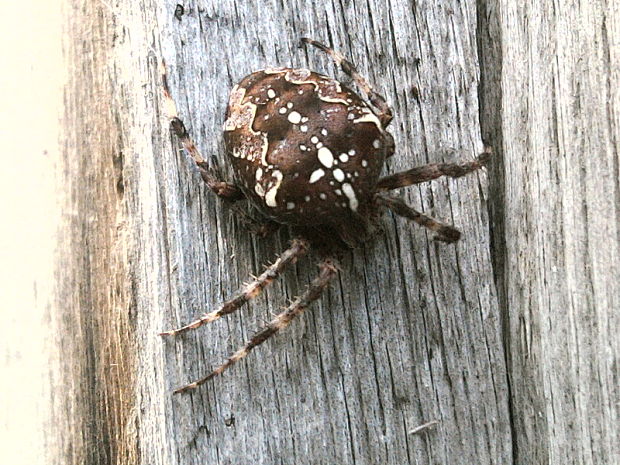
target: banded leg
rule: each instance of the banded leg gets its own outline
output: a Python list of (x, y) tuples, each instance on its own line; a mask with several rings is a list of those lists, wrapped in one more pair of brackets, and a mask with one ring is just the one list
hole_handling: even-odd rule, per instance
[(240, 189), (233, 184), (221, 181), (213, 174), (212, 170), (207, 161), (203, 158), (178, 115), (176, 105), (171, 95), (168, 85), (165, 65), (162, 60), (161, 67), (161, 72), (163, 87), (164, 107), (167, 115), (170, 119), (171, 128), (182, 144), (184, 148), (194, 160), (200, 172), (202, 178), (210, 189), (217, 195), (225, 199), (232, 201), (241, 200), (244, 196)]
[(381, 178), (378, 183), (377, 188), (380, 191), (384, 191), (391, 190), (433, 180), (442, 176), (448, 176), (453, 178), (457, 178), (477, 170), (485, 166), (490, 160), (492, 150), (487, 147), (484, 152), (477, 157), (474, 161), (459, 163), (442, 163), (430, 164), (422, 166)]
[(458, 241), (461, 235), (460, 231), (453, 227), (443, 223), (416, 210), (409, 206), (401, 199), (393, 197), (378, 195), (377, 199), (379, 203), (384, 205), (396, 214), (411, 220), (422, 226), (427, 228), (436, 233), (433, 239), (443, 242), (450, 243)]
[(275, 334), (280, 330), (286, 328), (294, 318), (300, 314), (313, 302), (319, 298), (323, 291), (338, 272), (335, 262), (330, 259), (325, 259), (320, 264), (320, 272), (318, 277), (313, 280), (304, 294), (296, 299), (285, 311), (279, 314), (257, 333), (241, 348), (234, 353), (222, 364), (205, 377), (175, 390), (174, 394), (183, 392), (194, 389), (218, 375), (222, 374), (225, 370), (246, 356), (249, 352)]
[(377, 93), (361, 74), (357, 70), (353, 64), (349, 61), (340, 53), (314, 40), (307, 38), (301, 38), (302, 43), (310, 44), (318, 48), (329, 55), (334, 62), (341, 67), (346, 74), (351, 77), (365, 94), (373, 106), (379, 110), (379, 118), (384, 129), (390, 123), (393, 117), (391, 109), (385, 100), (384, 97)]
[(303, 239), (296, 239), (292, 241), (291, 247), (281, 254), (279, 258), (259, 276), (249, 283), (236, 295), (231, 299), (226, 302), (217, 310), (206, 314), (192, 322), (180, 328), (162, 332), (159, 334), (163, 336), (175, 335), (201, 326), (216, 320), (239, 309), (243, 305), (260, 294), (262, 290), (274, 281), (286, 267), (295, 262), (309, 250), (309, 243)]

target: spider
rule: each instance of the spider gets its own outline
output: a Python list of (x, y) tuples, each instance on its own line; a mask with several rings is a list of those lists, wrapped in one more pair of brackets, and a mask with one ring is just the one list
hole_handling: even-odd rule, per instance
[(412, 209), (399, 198), (388, 195), (388, 191), (446, 176), (456, 178), (479, 169), (489, 161), (491, 151), (488, 147), (475, 160), (462, 163), (440, 163), (426, 165), (380, 178), (385, 160), (393, 155), (395, 146), (393, 137), (386, 129), (392, 119), (392, 111), (382, 96), (376, 92), (343, 55), (314, 40), (302, 38), (302, 43), (313, 45), (327, 54), (358, 86), (366, 100), (340, 82), (307, 69), (267, 68), (248, 75), (232, 88), (224, 125), (224, 138), (228, 160), (234, 172), (234, 183), (221, 180), (199, 152), (178, 115), (167, 83), (165, 65), (162, 70), (163, 94), (172, 129), (185, 149), (194, 159), (204, 181), (215, 194), (232, 204), (245, 199), (260, 213), (263, 222), (252, 226), (263, 237), (281, 225), (290, 226), (295, 238), (279, 258), (216, 310), (201, 316), (185, 326), (160, 333), (166, 336), (176, 335), (214, 321), (233, 312), (258, 295), (284, 271), (312, 248), (319, 256), (319, 273), (303, 294), (263, 327), (225, 361), (206, 376), (175, 390), (174, 394), (194, 389), (218, 375), (243, 358), (253, 349), (287, 326), (320, 296), (339, 271), (336, 255), (341, 248), (355, 247), (370, 239), (386, 209), (426, 227), (436, 234), (434, 239), (449, 243), (460, 239), (460, 231)]

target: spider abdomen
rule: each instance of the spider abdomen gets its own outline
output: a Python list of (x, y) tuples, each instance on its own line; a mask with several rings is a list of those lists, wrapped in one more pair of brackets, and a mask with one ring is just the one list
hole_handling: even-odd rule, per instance
[(355, 93), (339, 82), (306, 69), (277, 68), (261, 70), (246, 77), (232, 89), (224, 127), (224, 137), (228, 156), (234, 171), (237, 183), (247, 197), (263, 214), (280, 223), (300, 226), (341, 225), (366, 215), (385, 159), (393, 149), (393, 140), (371, 108)]

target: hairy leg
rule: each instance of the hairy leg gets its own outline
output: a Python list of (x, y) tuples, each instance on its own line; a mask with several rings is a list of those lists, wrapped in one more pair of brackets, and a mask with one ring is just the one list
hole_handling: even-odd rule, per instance
[(234, 353), (222, 364), (205, 377), (175, 390), (175, 394), (194, 389), (210, 380), (214, 377), (221, 374), (228, 368), (243, 358), (252, 350), (282, 329), (286, 328), (294, 318), (300, 314), (313, 302), (319, 298), (323, 291), (338, 272), (335, 262), (331, 259), (324, 259), (320, 264), (320, 272), (318, 277), (313, 280), (304, 294), (296, 299), (285, 311), (279, 314), (257, 333), (241, 348)]
[(251, 282), (247, 284), (231, 299), (222, 304), (218, 310), (205, 314), (192, 322), (182, 327), (160, 333), (162, 336), (175, 335), (201, 326), (216, 320), (239, 309), (243, 305), (260, 294), (262, 290), (274, 281), (290, 264), (294, 264), (300, 257), (306, 254), (310, 246), (306, 240), (302, 239), (294, 239), (289, 249), (282, 253), (279, 258), (260, 275)]
[(377, 195), (377, 201), (388, 208), (396, 214), (411, 220), (422, 226), (427, 228), (436, 233), (435, 240), (450, 243), (458, 241), (461, 234), (457, 229), (449, 225), (443, 223), (416, 210), (409, 206), (401, 199), (394, 197), (382, 195)]
[(392, 112), (384, 97), (377, 93), (367, 81), (357, 70), (354, 65), (350, 62), (340, 53), (318, 42), (308, 38), (303, 38), (300, 40), (304, 43), (313, 45), (329, 55), (336, 64), (340, 66), (344, 72), (354, 80), (354, 81), (365, 94), (371, 103), (379, 112), (378, 117), (384, 129), (390, 123), (393, 117)]
[(485, 166), (489, 161), (492, 152), (490, 148), (486, 148), (484, 152), (478, 156), (475, 160), (461, 163), (439, 163), (426, 165), (418, 167), (402, 172), (391, 175), (380, 179), (377, 186), (377, 191), (384, 191), (391, 190), (433, 180), (442, 176), (448, 176), (453, 178), (457, 178), (477, 170)]
[(233, 184), (219, 180), (207, 162), (202, 156), (187, 131), (183, 122), (178, 116), (176, 105), (171, 95), (168, 84), (165, 65), (162, 61), (161, 68), (161, 72), (163, 87), (163, 93), (165, 110), (170, 120), (171, 128), (182, 144), (184, 148), (194, 160), (200, 172), (202, 178), (210, 189), (217, 195), (227, 200), (234, 201), (243, 199), (244, 195), (238, 187)]

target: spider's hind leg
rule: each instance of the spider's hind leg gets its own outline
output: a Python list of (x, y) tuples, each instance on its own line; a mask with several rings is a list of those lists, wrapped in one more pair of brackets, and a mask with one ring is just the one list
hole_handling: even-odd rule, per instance
[(170, 120), (170, 124), (171, 128), (182, 144), (184, 148), (194, 160), (200, 172), (202, 178), (210, 189), (217, 195), (222, 198), (231, 201), (242, 200), (244, 196), (240, 189), (234, 184), (219, 180), (207, 161), (203, 158), (178, 115), (176, 105), (169, 89), (165, 65), (162, 60), (160, 71), (162, 79), (164, 106), (166, 113)]
[(350, 76), (359, 87), (366, 95), (371, 104), (378, 110), (378, 117), (381, 122), (383, 128), (387, 127), (393, 118), (392, 110), (383, 96), (376, 92), (368, 82), (357, 70), (355, 66), (340, 53), (314, 40), (307, 38), (301, 38), (301, 42), (313, 45), (329, 55), (334, 62), (342, 68), (343, 72)]
[(209, 323), (218, 319), (237, 310), (246, 303), (260, 294), (262, 290), (274, 281), (289, 265), (294, 263), (307, 252), (310, 246), (306, 240), (302, 239), (295, 239), (287, 250), (281, 254), (279, 258), (260, 275), (251, 282), (247, 284), (232, 298), (221, 305), (218, 310), (205, 314), (192, 322), (182, 327), (160, 333), (163, 336), (176, 335), (183, 332), (200, 327), (204, 324)]
[(214, 370), (208, 375), (198, 380), (179, 388), (173, 392), (176, 394), (194, 389), (218, 375), (247, 355), (253, 349), (264, 342), (280, 330), (286, 328), (294, 318), (300, 314), (313, 302), (319, 298), (323, 291), (329, 284), (331, 280), (335, 277), (338, 271), (336, 263), (333, 259), (324, 259), (320, 264), (320, 272), (318, 277), (313, 280), (303, 295), (299, 297), (284, 311), (277, 315), (258, 332), (246, 342), (246, 344), (234, 353), (221, 365)]

